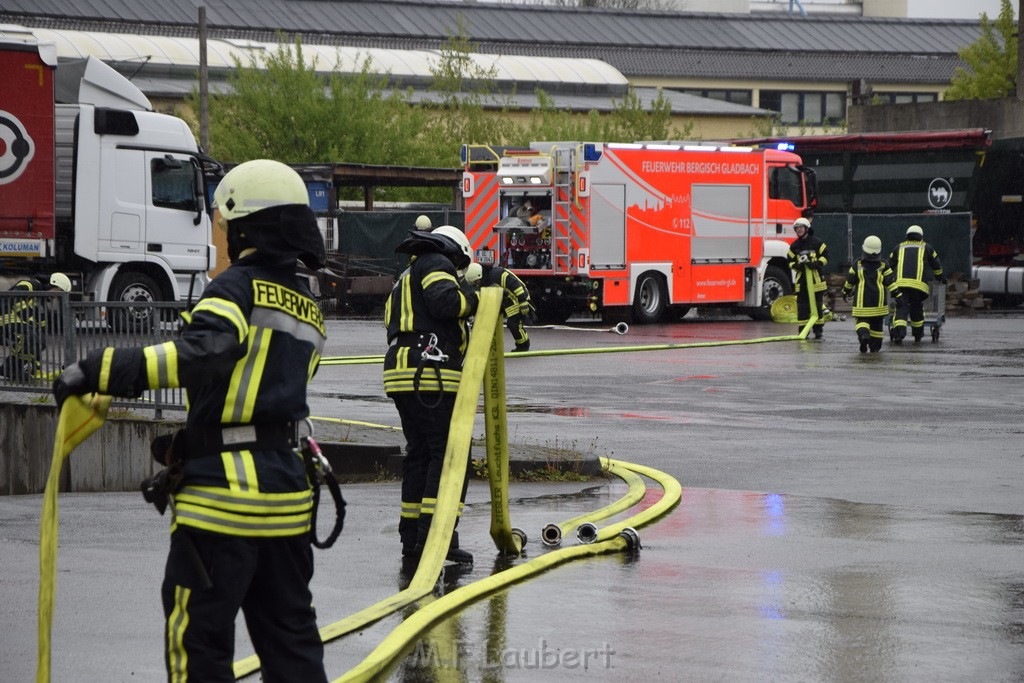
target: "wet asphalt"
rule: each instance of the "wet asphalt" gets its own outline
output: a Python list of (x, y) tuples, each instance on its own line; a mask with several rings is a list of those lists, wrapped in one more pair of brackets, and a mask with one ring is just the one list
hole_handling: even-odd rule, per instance
[[(880, 354), (859, 354), (851, 320), (828, 324), (824, 339), (648, 351), (508, 358), (506, 362), (510, 441), (515, 445), (589, 457), (605, 455), (659, 469), (682, 483), (682, 500), (667, 516), (639, 530), (643, 549), (633, 555), (610, 555), (568, 563), (470, 605), (427, 631), (387, 675), (390, 680), (553, 681), (571, 680), (826, 681), (1024, 681), (1024, 315), (989, 314), (947, 319), (938, 342), (886, 344)], [(168, 523), (134, 493), (62, 495), (53, 658), (54, 681), (149, 681), (162, 679), (160, 590)], [(349, 510), (345, 531), (335, 548), (318, 552), (313, 590), (322, 627), (404, 589), (410, 575), (399, 558), (397, 535), (398, 482), (346, 482)], [(40, 496), (0, 497), (0, 602), (5, 631), (0, 640), (0, 679), (21, 682), (34, 678)], [(638, 327), (619, 337), (598, 324), (573, 322), (574, 329), (533, 329), (533, 349), (584, 349), (758, 339), (794, 332), (796, 327), (731, 318), (689, 318), (678, 324)], [(598, 509), (626, 493), (617, 478), (585, 481), (513, 482), (510, 491), (512, 523), (530, 536), (524, 560), (547, 552), (539, 542), (541, 527)], [(398, 416), (380, 388), (380, 365), (323, 366), (310, 388), (313, 414), (394, 427)], [(470, 569), (447, 568), (434, 593), (441, 595), (506, 567), (489, 540), (490, 507), (486, 484), (474, 479), (458, 531), (477, 559)], [(336, 678), (363, 660), (403, 618), (398, 614), (326, 645), (327, 674)], [(383, 331), (378, 321), (330, 321), (328, 356), (382, 353)], [(383, 444), (402, 443), (395, 430), (318, 422), (322, 437)], [(242, 622), (238, 624), (238, 658), (252, 653)], [(658, 499), (660, 489), (649, 480), (642, 509)], [(636, 514), (632, 509), (598, 526)]]

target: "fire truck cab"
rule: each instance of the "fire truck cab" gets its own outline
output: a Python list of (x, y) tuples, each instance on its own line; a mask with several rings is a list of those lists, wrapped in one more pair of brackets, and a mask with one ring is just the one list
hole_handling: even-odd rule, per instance
[(814, 176), (795, 154), (783, 150), (670, 142), (638, 143), (535, 142), (525, 149), (464, 145), (462, 190), (466, 209), (466, 232), (479, 262), (499, 265), (514, 271), (527, 284), (543, 322), (563, 322), (574, 314), (586, 313), (650, 324), (682, 315), (694, 305), (733, 305), (757, 319), (766, 319), (772, 302), (793, 289), (785, 259), (795, 218), (812, 215), (816, 196)]

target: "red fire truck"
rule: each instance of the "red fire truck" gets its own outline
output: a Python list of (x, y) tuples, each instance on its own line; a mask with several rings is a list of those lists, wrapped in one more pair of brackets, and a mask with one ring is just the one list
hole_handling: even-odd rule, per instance
[(795, 218), (811, 215), (816, 201), (815, 177), (798, 156), (785, 150), (683, 143), (632, 143), (534, 142), (527, 148), (463, 146), (465, 229), (478, 261), (512, 269), (528, 285), (542, 322), (563, 322), (576, 312), (650, 323), (681, 316), (693, 306), (733, 305), (757, 319), (767, 319), (771, 302), (793, 289), (785, 259)]

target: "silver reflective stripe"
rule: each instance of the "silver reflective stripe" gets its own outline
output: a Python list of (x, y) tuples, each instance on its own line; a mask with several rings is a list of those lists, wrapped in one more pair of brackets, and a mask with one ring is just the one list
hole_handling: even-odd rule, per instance
[(219, 315), (234, 324), (238, 331), (238, 335), (240, 342), (247, 335), (248, 329), (248, 323), (237, 306), (232, 302), (227, 301), (211, 297), (211, 298), (201, 300), (192, 311), (192, 316), (199, 312), (204, 311)]
[[(234, 496), (229, 493), (217, 493), (212, 491), (200, 490), (186, 486), (181, 489), (176, 495), (179, 497), (190, 496), (214, 502), (227, 503), (240, 506), (261, 507), (280, 507), (299, 506), (311, 504), (312, 498), (312, 491), (306, 491), (304, 496), (286, 500), (268, 500), (264, 499), (254, 500)], [(187, 504), (189, 501), (181, 501), (181, 504)], [(301, 515), (301, 511), (294, 513)]]
[(245, 358), (245, 364), (239, 380), (231, 422), (244, 422), (243, 416), (249, 393), (249, 386), (253, 379), (256, 364), (260, 357), (259, 350), (262, 344), (262, 336), (258, 332), (252, 336), (253, 342)]
[(157, 374), (160, 387), (166, 387), (170, 386), (168, 371), (167, 355), (170, 348), (173, 348), (173, 342), (157, 345), (150, 347), (154, 355), (157, 365)]
[[(245, 460), (241, 451), (233, 451), (231, 454), (235, 471), (235, 474), (240, 490), (244, 491), (248, 491), (252, 488), (248, 480), (245, 465)], [(245, 427), (251, 428), (253, 435), (253, 440), (255, 440), (255, 427), (250, 425)], [(234, 429), (245, 429), (244, 427)], [(226, 428), (225, 433), (229, 431)]]
[(254, 518), (250, 520), (230, 520), (220, 516), (208, 515), (189, 509), (183, 510), (179, 507), (177, 511), (177, 518), (179, 523), (183, 520), (191, 520), (199, 522), (242, 530), (302, 530), (310, 526), (310, 515), (305, 515), (302, 519), (290, 522), (279, 522), (271, 521), (277, 518)]
[(324, 343), (324, 337), (316, 327), (285, 312), (266, 308), (256, 308), (251, 314), (251, 323), (258, 326), (268, 328), (288, 334), (301, 341), (306, 341), (314, 345), (317, 353), (321, 353)]

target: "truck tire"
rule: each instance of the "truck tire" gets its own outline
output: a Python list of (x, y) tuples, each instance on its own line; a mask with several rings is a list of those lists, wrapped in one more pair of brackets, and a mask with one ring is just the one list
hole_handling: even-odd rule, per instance
[(654, 324), (660, 322), (668, 304), (668, 295), (663, 279), (659, 274), (652, 272), (646, 272), (638, 279), (633, 306), (633, 320), (639, 324)]
[(771, 321), (771, 307), (776, 300), (793, 292), (792, 280), (783, 269), (777, 266), (767, 266), (762, 287), (762, 297), (761, 306), (750, 311), (750, 316), (753, 320), (762, 321)]
[(135, 271), (119, 273), (115, 278), (110, 293), (110, 301), (132, 304), (126, 307), (115, 307), (108, 309), (107, 319), (108, 325), (113, 331), (123, 333), (148, 333), (152, 331), (157, 321), (157, 308), (145, 305), (162, 299), (161, 290), (157, 282), (149, 275)]

